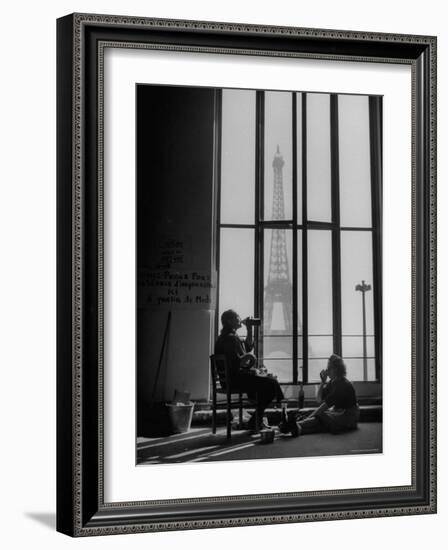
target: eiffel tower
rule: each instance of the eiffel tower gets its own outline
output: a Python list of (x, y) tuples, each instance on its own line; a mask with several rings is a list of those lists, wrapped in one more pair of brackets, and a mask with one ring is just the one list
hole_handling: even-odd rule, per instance
[[(265, 287), (264, 304), (264, 336), (275, 335), (292, 335), (292, 286), (290, 278), (286, 241), (286, 229), (273, 228), (272, 231), (270, 247), (269, 268), (267, 283)], [(284, 220), (284, 198), (282, 169), (285, 164), (278, 145), (272, 164), (274, 173), (272, 220)], [(269, 351), (265, 349), (265, 353), (276, 351), (274, 342), (278, 339), (272, 339), (269, 345)]]

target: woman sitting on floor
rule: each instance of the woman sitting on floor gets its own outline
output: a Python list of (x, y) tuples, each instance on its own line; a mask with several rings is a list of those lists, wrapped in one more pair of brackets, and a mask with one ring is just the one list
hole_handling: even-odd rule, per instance
[(353, 384), (346, 378), (346, 366), (342, 358), (334, 354), (328, 360), (327, 369), (320, 372), (321, 383), (318, 390), (317, 398), (320, 405), (306, 418), (297, 422), (291, 421), (279, 425), (281, 433), (290, 433), (294, 436), (319, 432), (330, 432), (334, 434), (356, 429), (360, 413)]

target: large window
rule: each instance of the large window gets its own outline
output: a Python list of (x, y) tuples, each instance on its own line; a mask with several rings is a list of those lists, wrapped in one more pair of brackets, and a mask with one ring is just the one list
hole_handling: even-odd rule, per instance
[(257, 352), (261, 361), (282, 383), (317, 382), (330, 354), (337, 353), (345, 358), (350, 380), (380, 380), (381, 369), (381, 97), (240, 90), (223, 90), (221, 99), (220, 182), (218, 217), (219, 233), (218, 260), (219, 271), (218, 314), (229, 308), (237, 310), (242, 316), (255, 315), (263, 320), (257, 335)]

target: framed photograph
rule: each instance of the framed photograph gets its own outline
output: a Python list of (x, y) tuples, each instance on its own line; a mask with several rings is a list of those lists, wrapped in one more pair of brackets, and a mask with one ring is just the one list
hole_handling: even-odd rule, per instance
[(57, 530), (72, 536), (82, 536), (432, 513), (436, 512), (436, 37), (84, 14), (72, 14), (57, 21), (58, 59), (58, 451)]

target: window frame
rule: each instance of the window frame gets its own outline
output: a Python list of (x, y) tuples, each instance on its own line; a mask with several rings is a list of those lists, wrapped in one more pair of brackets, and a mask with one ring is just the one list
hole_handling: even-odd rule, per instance
[[(255, 90), (255, 210), (253, 223), (221, 223), (221, 162), (222, 90), (216, 90), (216, 180), (217, 184), (216, 217), (216, 252), (217, 290), (215, 320), (215, 332), (217, 336), (219, 325), (219, 296), (220, 244), (222, 229), (240, 228), (254, 230), (254, 315), (259, 318), (263, 311), (264, 289), (263, 283), (264, 265), (264, 230), (275, 228), (292, 230), (292, 380), (280, 384), (285, 385), (298, 384), (311, 385), (317, 382), (309, 380), (308, 279), (308, 230), (323, 230), (331, 232), (332, 287), (332, 314), (333, 338), (333, 352), (342, 355), (341, 251), (341, 231), (357, 231), (370, 232), (372, 241), (372, 273), (374, 316), (374, 338), (375, 360), (375, 380), (362, 380), (365, 384), (382, 382), (382, 219), (381, 215), (382, 193), (382, 96), (368, 96), (371, 199), (371, 227), (341, 226), (340, 205), (338, 95), (352, 95), (323, 92), (330, 97), (331, 222), (308, 220), (307, 149), (307, 97), (311, 92), (290, 91), (292, 108), (292, 219), (278, 220), (264, 220), (265, 114), (265, 93), (271, 90)], [(302, 238), (302, 313), (301, 317), (302, 333), (298, 334), (298, 290), (297, 280), (299, 265), (297, 247), (299, 230)], [(298, 224), (298, 132), (301, 132), (301, 215), (302, 223)], [(302, 337), (302, 379), (299, 378), (298, 337)], [(263, 334), (258, 334), (258, 354), (263, 358)], [(301, 102), (301, 129), (297, 125), (297, 110), (299, 98)]]

